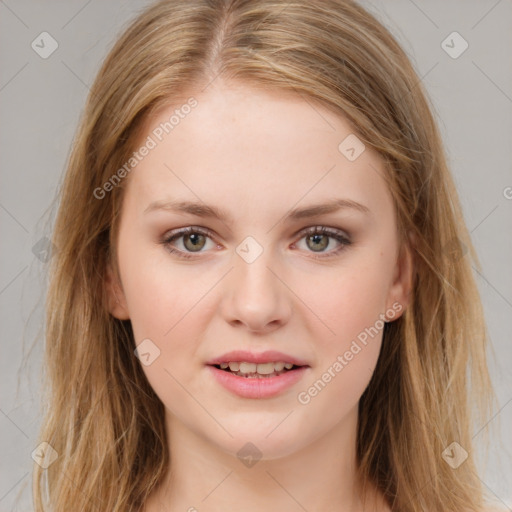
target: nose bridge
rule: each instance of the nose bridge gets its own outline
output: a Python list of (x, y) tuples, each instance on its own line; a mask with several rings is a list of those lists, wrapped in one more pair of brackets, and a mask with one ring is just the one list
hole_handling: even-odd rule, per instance
[(236, 249), (237, 255), (234, 255), (234, 268), (230, 275), (226, 284), (228, 289), (224, 295), (223, 313), (227, 321), (231, 323), (242, 323), (252, 331), (263, 330), (268, 326), (285, 323), (288, 319), (291, 311), (290, 299), (287, 289), (275, 274), (279, 275), (278, 265), (270, 250), (267, 250), (252, 237), (248, 237)]
[(243, 295), (248, 299), (255, 299), (259, 296), (265, 296), (267, 302), (271, 297), (275, 298), (277, 293), (276, 286), (277, 285), (274, 273), (269, 269), (276, 266), (273, 262), (269, 250), (251, 262), (246, 262), (243, 258), (239, 258), (235, 265), (235, 270), (233, 278), (235, 291)]

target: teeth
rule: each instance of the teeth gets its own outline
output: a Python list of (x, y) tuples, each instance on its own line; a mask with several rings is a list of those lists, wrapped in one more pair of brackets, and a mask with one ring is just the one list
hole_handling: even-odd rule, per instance
[(259, 366), (258, 364), (252, 363), (241, 362), (239, 365), (239, 371), (243, 373), (253, 373), (257, 371), (257, 366)]
[(227, 363), (221, 363), (220, 368), (225, 370), (229, 367), (230, 371), (234, 373), (238, 372), (244, 374), (251, 374), (256, 373), (262, 375), (269, 375), (275, 372), (281, 372), (285, 369), (289, 370), (293, 367), (293, 363), (275, 362), (262, 363), (236, 362), (231, 362)]
[[(268, 363), (260, 363), (256, 365), (256, 372), (259, 374), (267, 375), (275, 372), (275, 367), (274, 363), (270, 362)], [(240, 371), (244, 372), (245, 371), (241, 368)]]

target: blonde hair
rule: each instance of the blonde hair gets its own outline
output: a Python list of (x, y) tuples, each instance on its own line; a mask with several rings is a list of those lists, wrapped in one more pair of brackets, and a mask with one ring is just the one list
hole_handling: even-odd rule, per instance
[[(59, 456), (46, 470), (34, 464), (33, 491), (36, 511), (138, 511), (171, 467), (164, 424), (164, 407), (150, 386), (133, 351), (135, 347), (130, 322), (119, 320), (108, 314), (105, 275), (109, 261), (116, 270), (115, 242), (125, 180), (99, 200), (93, 195), (133, 154), (144, 123), (160, 108), (220, 77), (228, 81), (301, 95), (306, 101), (315, 102), (347, 119), (364, 144), (375, 149), (386, 163), (388, 184), (394, 200), (401, 240), (412, 245), (416, 275), (410, 305), (403, 316), (385, 327), (381, 352), (374, 374), (359, 403), (358, 470), (362, 482), (375, 484), (395, 512), (482, 510), (484, 498), (473, 455), (472, 430), (476, 418), (482, 425), (490, 410), (493, 396), (486, 360), (487, 337), (482, 307), (470, 264), (479, 265), (463, 216), (437, 127), (425, 91), (408, 58), (387, 29), (372, 15), (353, 1), (211, 0), (164, 0), (149, 7), (135, 19), (117, 41), (104, 62), (91, 89), (69, 159), (52, 240), (58, 250), (51, 263), (47, 302), (45, 364), (46, 408), (39, 439), (50, 444)], [(442, 453), (454, 440), (469, 453), (466, 461), (455, 470), (443, 460)]]

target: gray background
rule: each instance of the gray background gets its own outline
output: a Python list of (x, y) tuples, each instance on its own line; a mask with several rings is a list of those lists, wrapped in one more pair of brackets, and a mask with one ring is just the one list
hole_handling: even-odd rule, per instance
[[(0, 0), (1, 65), (0, 72), (0, 104), (2, 116), (0, 127), (1, 180), (0, 189), (0, 226), (1, 238), (0, 293), (2, 337), (0, 364), (0, 511), (31, 511), (31, 454), (35, 447), (40, 415), (38, 387), (42, 349), (42, 331), (45, 277), (44, 255), (32, 247), (51, 233), (48, 211), (63, 172), (72, 139), (89, 87), (100, 64), (122, 27), (149, 2), (140, 0), (101, 2), (97, 0), (24, 1)], [(431, 97), (448, 150), (451, 167), (458, 187), (466, 218), (483, 267), (483, 273), (475, 272), (484, 303), (494, 354), (490, 353), (491, 371), (500, 404), (488, 419), (494, 430), (488, 466), (481, 471), (482, 482), (498, 502), (512, 509), (512, 385), (510, 332), (512, 325), (512, 198), (512, 117), (512, 0), (449, 1), (403, 0), (384, 1), (372, 0), (361, 2), (390, 28), (411, 58)], [(454, 60), (442, 49), (441, 42), (455, 30), (470, 44), (466, 51)], [(58, 49), (46, 59), (41, 58), (30, 45), (44, 30), (58, 42)], [(23, 354), (33, 346), (27, 366), (21, 367)], [(478, 429), (474, 432), (476, 449), (481, 447)]]

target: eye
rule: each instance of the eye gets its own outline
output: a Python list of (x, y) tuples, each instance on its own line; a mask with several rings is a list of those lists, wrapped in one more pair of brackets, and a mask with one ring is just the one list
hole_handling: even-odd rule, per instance
[[(352, 243), (347, 235), (346, 235), (341, 231), (323, 226), (317, 226), (315, 227), (310, 227), (300, 233), (304, 236), (301, 239), (305, 238), (306, 243), (306, 247), (314, 253), (322, 253), (313, 257), (316, 258), (324, 258), (333, 257), (343, 250)], [(338, 243), (338, 247), (335, 250), (325, 251), (330, 246), (333, 239)]]
[[(164, 238), (161, 243), (172, 253), (183, 258), (192, 258), (194, 253), (199, 253), (206, 245), (207, 240), (211, 238), (213, 234), (210, 230), (193, 226), (169, 232)], [(177, 249), (173, 246), (173, 242), (182, 238), (181, 244), (184, 249), (181, 248)]]

